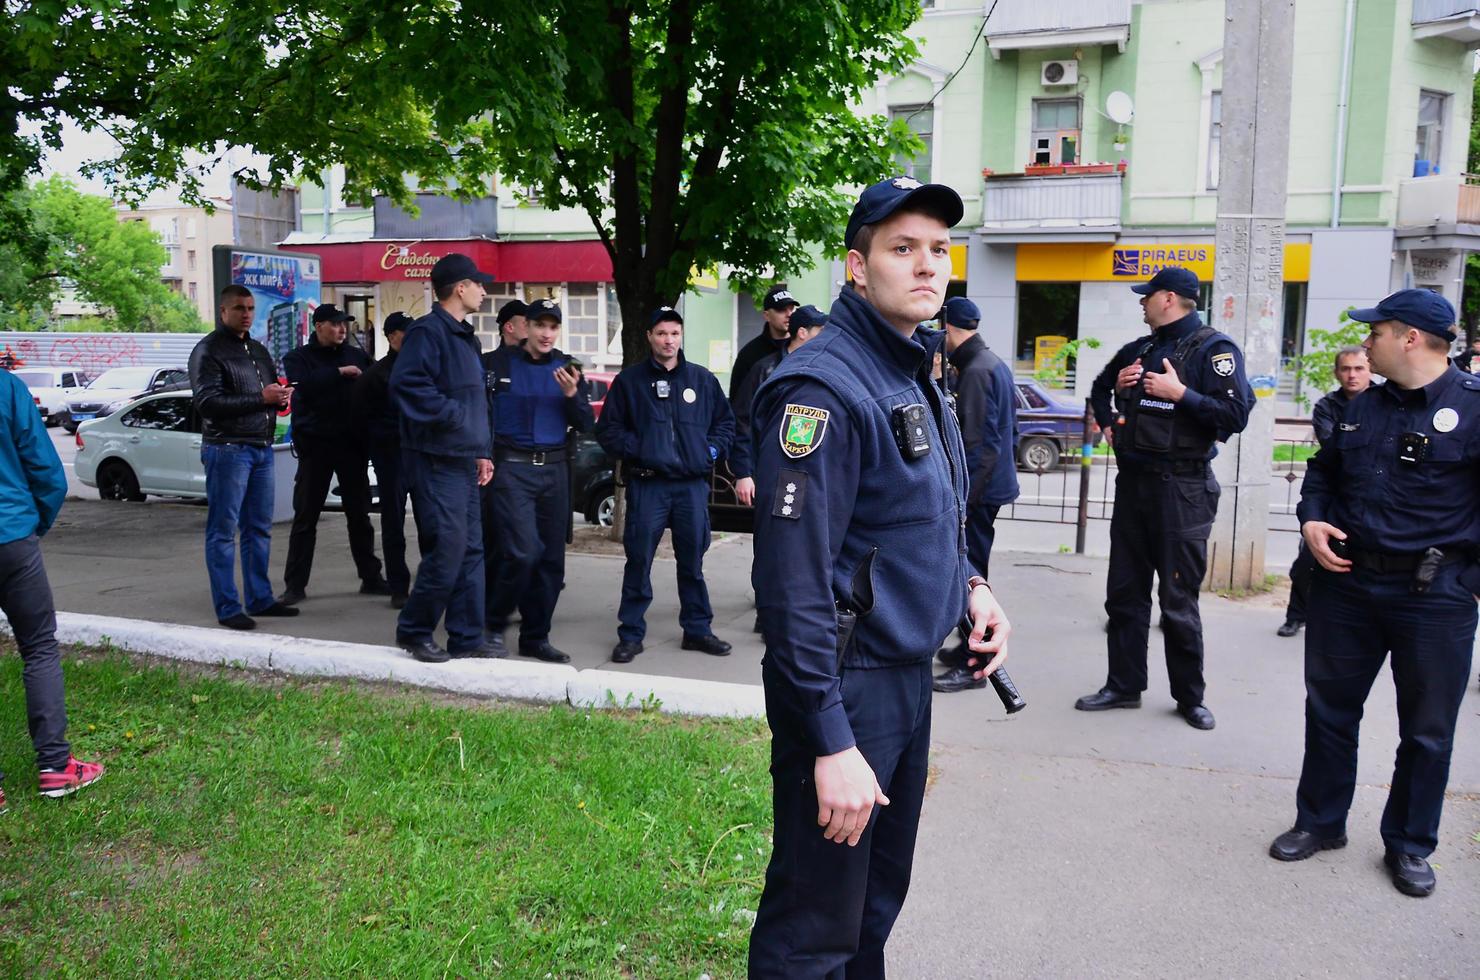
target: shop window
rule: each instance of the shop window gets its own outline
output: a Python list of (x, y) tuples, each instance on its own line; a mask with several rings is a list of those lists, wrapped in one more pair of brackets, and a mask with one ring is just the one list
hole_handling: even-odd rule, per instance
[[(1017, 363), (1013, 366), (1016, 375), (1033, 375), (1036, 369), (1035, 362), (1042, 347), (1045, 356), (1064, 342), (1078, 339), (1078, 321), (1081, 287), (1079, 282), (1069, 283), (1020, 283), (1018, 289)], [(1072, 369), (1058, 381), (1070, 389), (1074, 387), (1073, 365), (1067, 365)]]
[(923, 150), (913, 158), (901, 156), (895, 159), (900, 173), (926, 183), (930, 182), (933, 147), (933, 108), (927, 104), (891, 107), (889, 113), (891, 121), (904, 119), (906, 127), (923, 143)]
[(566, 286), (566, 305), (564, 311), (563, 347), (568, 352), (587, 361), (601, 351), (602, 325), (600, 315), (599, 285), (595, 283), (573, 283)]
[(1447, 110), (1448, 96), (1443, 93), (1425, 90), (1420, 92), (1413, 176), (1418, 177), (1439, 173), (1442, 148), (1443, 125)]
[(1032, 126), (1030, 148), (1031, 162), (1035, 164), (1073, 164), (1079, 162), (1078, 145), (1080, 138), (1082, 104), (1079, 98), (1063, 99), (1034, 99), (1032, 106)]
[(1217, 189), (1219, 181), (1221, 141), (1221, 90), (1216, 90), (1211, 93), (1210, 100), (1209, 131), (1207, 135), (1208, 147), (1207, 158), (1206, 189), (1211, 190)]

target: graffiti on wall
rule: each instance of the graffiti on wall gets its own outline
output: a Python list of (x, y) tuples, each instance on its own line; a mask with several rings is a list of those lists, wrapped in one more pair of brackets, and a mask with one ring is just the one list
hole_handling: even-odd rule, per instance
[(96, 374), (113, 367), (138, 365), (144, 363), (143, 348), (138, 338), (126, 335), (104, 334), (29, 337), (8, 342), (0, 346), (0, 367), (13, 371), (23, 365), (61, 367), (83, 370)]

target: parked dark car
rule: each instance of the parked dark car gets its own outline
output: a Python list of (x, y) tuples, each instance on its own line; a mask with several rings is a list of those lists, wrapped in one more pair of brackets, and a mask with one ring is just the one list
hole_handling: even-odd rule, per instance
[(75, 433), (81, 422), (96, 418), (106, 417), (139, 397), (189, 382), (189, 374), (185, 368), (156, 368), (131, 366), (114, 368), (105, 371), (74, 397), (69, 399), (64, 410), (60, 414), (60, 421), (67, 433)]
[[(1019, 428), (1018, 465), (1020, 469), (1038, 471), (1054, 469), (1063, 457), (1076, 455), (1082, 445), (1084, 404), (1067, 399), (1065, 393), (1049, 390), (1035, 381), (1017, 381), (1017, 420)], [(1042, 416), (1074, 416), (1073, 420), (1062, 418), (1046, 418)]]
[(573, 497), (572, 509), (583, 514), (589, 523), (604, 526), (611, 526), (615, 500), (615, 483), (613, 462), (592, 434), (581, 434), (577, 438), (572, 466)]

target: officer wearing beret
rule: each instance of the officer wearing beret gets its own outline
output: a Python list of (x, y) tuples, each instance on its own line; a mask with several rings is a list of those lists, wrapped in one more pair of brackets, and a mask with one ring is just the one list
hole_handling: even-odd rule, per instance
[[(1201, 284), (1187, 268), (1167, 267), (1136, 287), (1151, 334), (1123, 346), (1092, 384), (1091, 400), (1096, 420), (1114, 446), (1117, 468), (1107, 592), (1109, 666), (1106, 684), (1097, 692), (1079, 699), (1074, 707), (1086, 711), (1139, 707), (1147, 682), (1147, 655), (1152, 577), (1157, 577), (1169, 682), (1179, 712), (1194, 729), (1212, 730), (1216, 719), (1204, 704), (1203, 645), (1198, 594), (1206, 572), (1207, 543), (1221, 490), (1209, 467), (1218, 442), (1244, 429), (1255, 398), (1245, 376), (1242, 353), (1229, 337), (1203, 324), (1196, 311)], [(1112, 391), (1119, 405), (1119, 418), (1112, 416)]]
[(396, 400), (390, 393), (390, 379), (404, 339), (406, 328), (413, 319), (403, 312), (394, 312), (387, 317), (382, 328), (389, 348), (384, 357), (374, 363), (356, 380), (353, 392), (358, 416), (366, 420), (371, 460), (376, 474), (387, 583), (391, 591), (390, 606), (398, 609), (404, 607), (409, 592), (411, 576), (405, 557), (405, 525), (407, 491), (401, 466), (400, 415)]
[(1320, 566), (1311, 583), (1305, 648), (1306, 728), (1304, 761), (1297, 792), (1295, 825), (1271, 844), (1272, 857), (1294, 862), (1347, 843), (1346, 820), (1355, 785), (1359, 725), (1370, 686), (1390, 654), (1401, 736), (1381, 827), (1386, 865), (1398, 890), (1418, 898), (1433, 893), (1436, 878), (1426, 859), (1435, 849), (1457, 717), (1468, 680), (1477, 623), (1476, 595), (1480, 588), (1480, 379), (1461, 372), (1446, 360), (1454, 337), (1455, 310), (1445, 298), (1428, 290), (1405, 289), (1349, 316), (1372, 326), (1364, 343), (1374, 372), (1387, 378), (1350, 402), (1332, 440), (1310, 461), (1297, 511), (1305, 543)]
[[(1000, 508), (1015, 501), (1019, 494), (1016, 461), (1018, 439), (1016, 383), (1010, 368), (989, 348), (977, 331), (981, 315), (978, 306), (964, 296), (949, 298), (941, 314), (945, 323), (944, 343), (949, 365), (946, 375), (954, 400), (967, 458), (968, 482), (966, 537), (969, 561), (985, 577), (989, 576), (989, 561), (994, 539), (994, 523)], [(934, 690), (943, 694), (986, 686), (986, 677), (977, 678), (968, 665), (968, 653), (964, 642), (937, 655), (947, 670), (934, 679)]]
[(729, 455), (729, 466), (736, 479), (736, 497), (741, 504), (751, 506), (754, 500), (755, 485), (752, 475), (752, 439), (751, 409), (756, 391), (780, 363), (782, 358), (800, 347), (818, 334), (827, 323), (827, 316), (815, 306), (805, 305), (791, 310), (787, 327), (788, 345), (756, 362), (738, 389), (732, 394), (731, 404), (735, 414), (736, 436)]
[(741, 348), (731, 369), (729, 396), (733, 405), (737, 391), (757, 362), (784, 349), (789, 342), (788, 323), (790, 315), (801, 304), (788, 290), (785, 284), (776, 284), (766, 294), (762, 303), (763, 328), (760, 334)]
[[(514, 298), (500, 307), (496, 318), (500, 335), (500, 344), (495, 350), (484, 352), (481, 356), (488, 388), (489, 405), (492, 409), (498, 364), (507, 365), (510, 354), (524, 347), (528, 334), (528, 304)], [(498, 582), (501, 547), (498, 536), (499, 522), (494, 511), (493, 480), (480, 488), (480, 503), (484, 557), (485, 595), (485, 615), (495, 607), (495, 591)], [(486, 624), (490, 631), (501, 638), (502, 628), (491, 622)]]
[(652, 600), (651, 565), (664, 529), (671, 528), (677, 568), (682, 648), (719, 656), (728, 655), (731, 645), (712, 634), (713, 613), (702, 571), (703, 556), (710, 542), (708, 500), (713, 462), (731, 447), (735, 422), (723, 390), (712, 373), (686, 360), (682, 350), (683, 319), (671, 306), (654, 311), (647, 334), (653, 356), (623, 370), (611, 384), (595, 434), (608, 454), (621, 461), (626, 488), (625, 562), (617, 641), (611, 660), (626, 664), (642, 651), (646, 629), (645, 614)]
[[(410, 324), (389, 381), (400, 411), (404, 470), (418, 522), (422, 557), (410, 595), (397, 620), (396, 642), (422, 662), (441, 663), (455, 657), (498, 657), (500, 649), (484, 638), (484, 590), (479, 489), (493, 477), (492, 450), (485, 376), (480, 359), (481, 345), (467, 316), (479, 310), (493, 277), (480, 271), (468, 256), (452, 252), (438, 260), (429, 273), (436, 303), (431, 312)], [(434, 629), (444, 616), (449, 645), (444, 649), (435, 644)]]
[(899, 176), (867, 187), (855, 207), (844, 235), (851, 283), (838, 297), (822, 336), (786, 358), (758, 391), (754, 404), (756, 505), (753, 580), (767, 648), (762, 673), (772, 744), (775, 843), (750, 943), (751, 977), (884, 976), (884, 947), (908, 887), (927, 769), (931, 711), (931, 657), (965, 613), (975, 623), (971, 648), (985, 672), (1005, 658), (1010, 626), (986, 584), (969, 563), (965, 541), (967, 460), (957, 424), (930, 372), (938, 334), (917, 333), (918, 324), (939, 312), (950, 276), (950, 228), (963, 217), (962, 201), (951, 188)]
[(520, 655), (554, 663), (569, 663), (569, 656), (552, 646), (548, 639), (556, 603), (563, 588), (567, 529), (571, 517), (568, 433), (589, 431), (593, 423), (588, 384), (570, 356), (555, 347), (563, 312), (551, 299), (541, 299), (529, 305), (526, 342), (523, 347), (505, 346), (494, 352), (491, 422), (495, 448), (492, 499), (500, 549), (496, 582), (486, 614), (492, 644), (503, 647), (502, 635), (516, 606), (522, 611), (518, 647)]

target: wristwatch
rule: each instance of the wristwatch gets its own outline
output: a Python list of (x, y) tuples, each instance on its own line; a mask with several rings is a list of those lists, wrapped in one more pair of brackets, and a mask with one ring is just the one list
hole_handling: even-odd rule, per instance
[(968, 578), (968, 593), (973, 592), (978, 587), (985, 586), (990, 590), (990, 585), (986, 578), (979, 575), (974, 575)]

